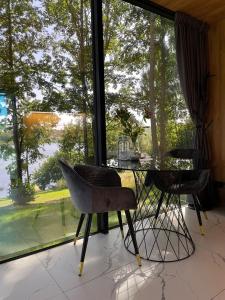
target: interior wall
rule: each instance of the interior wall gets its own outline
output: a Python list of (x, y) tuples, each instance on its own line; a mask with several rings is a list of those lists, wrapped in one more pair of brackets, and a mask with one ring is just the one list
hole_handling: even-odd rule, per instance
[(208, 120), (212, 121), (212, 125), (208, 128), (208, 134), (211, 147), (211, 165), (213, 170), (214, 180), (225, 182), (225, 18), (221, 21), (210, 25), (209, 36), (209, 62), (210, 68), (209, 89), (209, 103)]

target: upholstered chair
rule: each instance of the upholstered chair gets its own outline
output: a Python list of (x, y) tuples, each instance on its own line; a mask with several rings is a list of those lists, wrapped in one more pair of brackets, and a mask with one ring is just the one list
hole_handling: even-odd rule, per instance
[(82, 251), (81, 255), (79, 276), (82, 275), (85, 256), (86, 252), (93, 214), (96, 213), (103, 213), (117, 210), (121, 231), (122, 232), (122, 226), (121, 211), (124, 209), (129, 229), (132, 239), (138, 264), (140, 267), (141, 262), (130, 213), (129, 209), (136, 209), (137, 205), (136, 199), (133, 190), (129, 188), (121, 187), (121, 181), (119, 176), (115, 170), (106, 168), (86, 165), (75, 165), (73, 169), (69, 164), (62, 160), (59, 160), (59, 164), (69, 189), (72, 201), (76, 209), (80, 210), (81, 214), (76, 233), (75, 242), (79, 234), (85, 216), (87, 215), (87, 221), (85, 231)]
[[(148, 170), (145, 180), (145, 185), (149, 186), (153, 184), (161, 191), (161, 194), (158, 202), (158, 206), (156, 211), (155, 218), (157, 219), (160, 212), (160, 209), (163, 203), (164, 197), (166, 192), (168, 194), (167, 201), (166, 205), (168, 206), (170, 199), (172, 195), (183, 195), (192, 194), (193, 198), (194, 207), (196, 211), (200, 229), (201, 234), (204, 235), (204, 233), (200, 211), (201, 209), (201, 204), (197, 195), (204, 189), (208, 182), (210, 174), (210, 172), (207, 168), (203, 170)], [(205, 211), (204, 213), (207, 220), (207, 217)]]
[(184, 159), (197, 159), (199, 154), (198, 150), (191, 148), (176, 148), (171, 150), (167, 152), (166, 152), (165, 156), (168, 156), (173, 158)]

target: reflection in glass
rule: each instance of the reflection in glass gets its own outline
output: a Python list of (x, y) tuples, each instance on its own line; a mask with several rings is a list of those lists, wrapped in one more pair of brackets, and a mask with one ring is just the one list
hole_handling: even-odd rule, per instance
[[(107, 139), (107, 159), (119, 159), (118, 165), (123, 166), (129, 165), (128, 160), (133, 161), (139, 160), (142, 165), (160, 158), (162, 168), (164, 162), (163, 157), (168, 150), (175, 148), (192, 148), (193, 134), (192, 123), (183, 97), (180, 88), (176, 65), (176, 59), (174, 25), (174, 21), (162, 17), (144, 9), (120, 0), (107, 1), (103, 0), (104, 49), (105, 55), (105, 71)], [(123, 184), (127, 185), (125, 170), (121, 175)], [(133, 178), (130, 184), (135, 189)]]
[[(77, 163), (94, 163), (93, 133), (92, 70), (91, 14), (90, 2), (86, 0), (65, 2), (66, 1), (40, 1), (22, 0), (8, 1), (1, 1), (0, 12), (0, 42), (1, 46), (0, 61), (0, 233), (0, 261), (9, 258), (64, 241), (73, 236), (80, 214), (73, 207), (70, 201), (70, 197), (57, 162), (59, 157), (67, 160), (73, 165)], [(96, 222), (91, 230), (96, 231)]]

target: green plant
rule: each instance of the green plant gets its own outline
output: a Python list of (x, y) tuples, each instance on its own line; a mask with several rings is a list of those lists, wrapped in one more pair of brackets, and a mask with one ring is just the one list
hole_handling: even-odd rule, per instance
[(34, 196), (35, 192), (34, 185), (31, 184), (27, 182), (23, 183), (11, 184), (9, 188), (9, 196), (16, 204), (21, 205), (25, 205), (26, 203), (31, 201), (34, 200)]
[(33, 181), (41, 190), (45, 190), (47, 186), (56, 182), (61, 179), (62, 179), (62, 174), (58, 164), (58, 159), (61, 157), (59, 153), (54, 154), (56, 155), (50, 157), (46, 160), (43, 163), (40, 167), (33, 175)]
[(123, 127), (123, 133), (130, 138), (132, 142), (134, 147), (136, 147), (136, 144), (138, 136), (144, 133), (144, 129), (139, 123), (134, 116), (134, 115), (127, 110), (123, 108), (116, 110), (116, 118), (119, 119)]
[(69, 152), (65, 152), (59, 151), (57, 152), (52, 156), (46, 159), (40, 167), (33, 175), (33, 181), (41, 190), (45, 190), (49, 185), (56, 185), (59, 180), (62, 183), (63, 176), (58, 163), (58, 159), (62, 159), (62, 158), (66, 160), (73, 165), (76, 163), (80, 162), (80, 156), (79, 152), (75, 151)]
[(56, 188), (57, 190), (61, 190), (67, 188), (67, 185), (64, 179), (63, 178), (59, 179), (56, 183)]

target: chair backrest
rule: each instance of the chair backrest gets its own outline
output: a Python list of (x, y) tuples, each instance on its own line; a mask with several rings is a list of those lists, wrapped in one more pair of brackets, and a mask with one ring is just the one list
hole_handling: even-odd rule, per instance
[(198, 150), (196, 149), (180, 148), (176, 148), (171, 150), (166, 153), (166, 156), (169, 156), (174, 158), (187, 159), (197, 159), (198, 157)]
[(208, 169), (203, 169), (205, 170), (201, 170), (199, 178), (199, 191), (205, 190), (204, 189), (208, 183), (210, 178), (210, 170)]
[(72, 202), (73, 202), (74, 206), (84, 213), (90, 213), (92, 210), (92, 193), (94, 186), (93, 186), (83, 178), (67, 163), (63, 160), (59, 159), (59, 164), (68, 187), (70, 192)]
[(78, 164), (74, 166), (74, 170), (83, 178), (90, 183), (96, 186), (107, 187), (113, 186), (117, 186), (120, 187), (121, 185), (121, 179), (115, 169), (97, 166), (87, 165), (82, 165)]
[(192, 193), (196, 193), (201, 191), (204, 189), (208, 182), (210, 174), (210, 170), (206, 169), (202, 170), (149, 170), (146, 177), (145, 181), (145, 185), (153, 184), (160, 190), (166, 192), (170, 192), (172, 185), (176, 185), (176, 189), (182, 188), (184, 190), (186, 184)]

